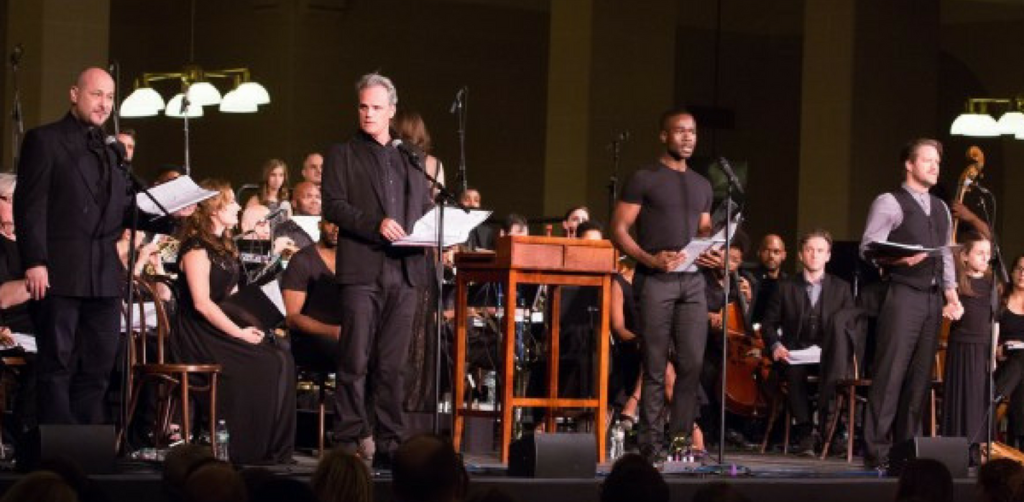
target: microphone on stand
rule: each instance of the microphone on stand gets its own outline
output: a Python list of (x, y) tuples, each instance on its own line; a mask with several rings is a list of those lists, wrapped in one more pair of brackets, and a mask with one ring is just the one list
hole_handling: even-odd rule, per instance
[(463, 86), (458, 90), (454, 100), (450, 107), (449, 114), (455, 114), (458, 109), (462, 107), (462, 102), (468, 86)]
[(116, 137), (112, 135), (105, 136), (104, 142), (107, 147), (114, 151), (117, 161), (117, 165), (120, 166), (126, 162), (127, 153), (124, 145), (116, 139)]
[(993, 194), (989, 190), (980, 184), (981, 183), (973, 180), (967, 179), (963, 182), (965, 187), (972, 187), (987, 195), (991, 196)]
[(18, 67), (23, 56), (24, 52), (23, 46), (20, 42), (13, 47), (13, 48), (9, 58), (10, 63), (14, 68)]
[(402, 140), (396, 138), (391, 143), (393, 147), (394, 147), (404, 154), (415, 166), (420, 166), (420, 156), (419, 152), (405, 144)]
[(720, 157), (718, 160), (719, 169), (727, 176), (729, 182), (733, 187), (741, 196), (744, 195), (744, 190), (730, 164), (725, 157)]

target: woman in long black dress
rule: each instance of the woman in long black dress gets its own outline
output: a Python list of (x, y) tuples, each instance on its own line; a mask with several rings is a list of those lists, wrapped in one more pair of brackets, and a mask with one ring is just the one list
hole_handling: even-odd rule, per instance
[(217, 417), (225, 420), (231, 435), (229, 447), (231, 461), (242, 464), (261, 464), (290, 462), (295, 434), (295, 376), (293, 360), (288, 352), (272, 342), (271, 337), (254, 326), (239, 326), (226, 315), (219, 304), (236, 290), (239, 278), (238, 254), (230, 232), (237, 223), (240, 208), (227, 182), (206, 180), (201, 184), (204, 188), (217, 191), (218, 195), (203, 202), (187, 220), (179, 256), (180, 275), (178, 279), (179, 307), (175, 332), (171, 339), (172, 353), (179, 362), (218, 363), (222, 365), (218, 397)]
[(999, 335), (1000, 343), (998, 351), (999, 366), (996, 376), (996, 398), (1009, 399), (1009, 443), (1019, 448), (1024, 446), (1024, 385), (1020, 385), (1024, 377), (1024, 350), (1011, 348), (1016, 345), (1024, 345), (1024, 256), (1018, 256), (1013, 263), (1013, 267), (1010, 271), (1010, 285), (1007, 290), (999, 320)]
[(945, 389), (943, 400), (942, 429), (943, 435), (965, 437), (973, 444), (983, 439), (987, 394), (987, 381), (991, 335), (991, 289), (994, 285), (988, 263), (991, 255), (991, 243), (976, 233), (963, 240), (957, 263), (959, 296), (964, 309), (962, 317), (951, 325), (948, 344), (944, 379)]

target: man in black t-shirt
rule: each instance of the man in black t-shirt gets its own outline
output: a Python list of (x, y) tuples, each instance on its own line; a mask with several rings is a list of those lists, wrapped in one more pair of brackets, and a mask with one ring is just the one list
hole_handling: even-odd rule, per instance
[(279, 279), (286, 311), (286, 324), (290, 331), (292, 342), (291, 347), (297, 366), (332, 370), (335, 364), (334, 360), (341, 323), (337, 306), (339, 302), (338, 286), (334, 280), (335, 255), (338, 238), (338, 226), (323, 219), (319, 224), (320, 239), (316, 244), (303, 248), (292, 256), (286, 270)]
[[(635, 296), (639, 303), (643, 349), (643, 388), (641, 398), (639, 442), (642, 454), (651, 461), (663, 459), (664, 441), (662, 427), (656, 422), (664, 407), (665, 371), (671, 346), (675, 349), (673, 363), (677, 372), (669, 424), (674, 447), (688, 447), (697, 407), (697, 394), (707, 333), (707, 312), (703, 278), (699, 273), (676, 271), (686, 258), (683, 249), (695, 236), (709, 236), (711, 229), (712, 190), (709, 181), (687, 167), (687, 162), (696, 147), (697, 134), (694, 116), (684, 109), (675, 109), (662, 115), (660, 139), (666, 148), (656, 163), (639, 169), (629, 180), (615, 209), (611, 227), (613, 239), (621, 250), (638, 262), (634, 283)], [(628, 231), (636, 226), (636, 240)]]

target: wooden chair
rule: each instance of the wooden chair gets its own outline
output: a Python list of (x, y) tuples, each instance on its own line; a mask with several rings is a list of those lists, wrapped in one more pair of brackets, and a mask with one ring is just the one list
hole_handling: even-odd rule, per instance
[[(783, 455), (788, 454), (788, 448), (790, 441), (791, 422), (792, 422), (791, 410), (788, 401), (788, 386), (785, 381), (779, 380), (775, 394), (772, 397), (770, 405), (769, 419), (766, 427), (760, 450), (762, 454), (766, 452), (774, 426), (780, 411), (780, 407), (784, 417), (784, 432)], [(815, 375), (808, 375), (807, 379), (808, 383), (815, 384), (819, 382), (819, 377)]]
[(839, 380), (836, 387), (836, 406), (831, 418), (822, 450), (821, 459), (826, 459), (832, 442), (839, 423), (839, 419), (845, 407), (848, 414), (847, 421), (848, 434), (847, 441), (847, 463), (853, 463), (854, 434), (856, 413), (856, 404), (858, 389), (868, 389), (871, 385), (871, 379), (861, 377), (861, 369), (855, 353), (852, 360), (853, 375), (849, 378)]
[[(167, 363), (165, 359), (165, 344), (171, 334), (169, 317), (162, 301), (146, 302), (142, 299), (158, 299), (152, 279), (134, 279), (133, 284), (137, 301), (126, 308), (137, 308), (138, 327), (129, 331), (133, 341), (129, 346), (129, 358), (131, 369), (129, 373), (128, 386), (130, 394), (128, 421), (118, 433), (118, 451), (123, 444), (127, 428), (135, 414), (143, 386), (149, 382), (155, 382), (159, 385), (157, 418), (154, 424), (153, 434), (157, 447), (168, 434), (176, 400), (180, 407), (182, 440), (189, 442), (191, 432), (190, 392), (207, 392), (209, 397), (209, 429), (212, 435), (216, 423), (217, 391), (218, 378), (222, 368), (220, 364)], [(147, 353), (146, 343), (152, 331), (145, 323), (147, 309), (155, 309), (157, 322), (155, 330), (156, 342), (156, 352), (155, 357)], [(166, 278), (155, 280), (166, 282)]]
[[(0, 368), (0, 434), (2, 434), (3, 428), (3, 417), (7, 410), (7, 405), (9, 398), (9, 388), (16, 386), (16, 372), (23, 368), (28, 364), (25, 358), (20, 356), (2, 356), (2, 368)], [(7, 450), (0, 445), (0, 458), (4, 458)]]

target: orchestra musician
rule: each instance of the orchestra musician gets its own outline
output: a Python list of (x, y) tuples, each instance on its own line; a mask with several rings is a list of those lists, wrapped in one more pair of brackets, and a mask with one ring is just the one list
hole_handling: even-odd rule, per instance
[[(850, 284), (824, 270), (831, 257), (832, 238), (828, 231), (815, 230), (801, 236), (798, 246), (798, 258), (802, 266), (802, 272), (778, 281), (777, 290), (768, 303), (762, 325), (762, 332), (767, 347), (775, 363), (773, 368), (780, 380), (786, 382), (788, 404), (795, 423), (794, 433), (797, 444), (796, 452), (813, 454), (820, 432), (813, 428), (811, 402), (807, 378), (810, 374), (826, 374), (827, 368), (804, 364), (789, 364), (790, 350), (804, 349), (814, 345), (823, 346), (824, 338), (832, 331), (830, 327), (837, 312), (854, 306)], [(827, 409), (832, 397), (821, 392), (818, 397), (819, 425), (826, 423)]]

